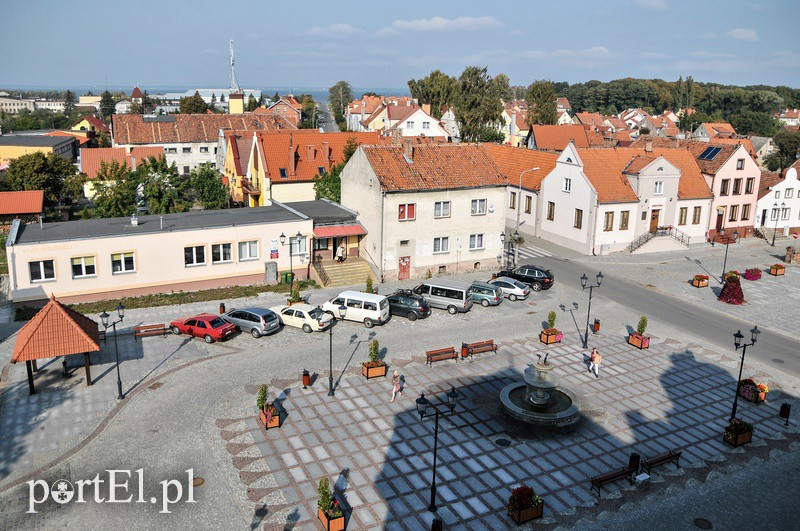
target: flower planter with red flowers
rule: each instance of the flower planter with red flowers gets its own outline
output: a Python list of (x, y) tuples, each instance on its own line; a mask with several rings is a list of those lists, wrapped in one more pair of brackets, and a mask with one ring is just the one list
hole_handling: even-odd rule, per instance
[(645, 349), (649, 348), (650, 341), (650, 337), (641, 335), (635, 332), (629, 334), (627, 343), (640, 349)]
[(754, 281), (758, 280), (762, 277), (762, 273), (760, 269), (756, 268), (750, 268), (745, 270), (744, 278), (750, 281)]
[(328, 531), (343, 531), (345, 528), (345, 518), (343, 514), (339, 511), (339, 516), (329, 517), (325, 512), (318, 508), (318, 518), (322, 524), (324, 528)]
[(387, 373), (387, 366), (385, 362), (381, 361), (374, 362), (370, 361), (362, 363), (362, 375), (368, 379), (380, 377), (385, 377)]
[(518, 525), (542, 517), (543, 513), (544, 503), (543, 499), (535, 493), (531, 487), (523, 485), (512, 490), (512, 492), (505, 506), (508, 512), (509, 517)]
[(708, 287), (709, 279), (708, 275), (695, 275), (692, 281), (692, 285), (697, 288)]
[(765, 401), (766, 393), (770, 390), (765, 384), (757, 383), (752, 379), (742, 379), (739, 386), (739, 395), (746, 400), (753, 403), (761, 403)]
[(724, 442), (734, 447), (737, 447), (751, 442), (754, 430), (753, 426), (737, 418), (731, 421), (723, 434), (723, 442)]
[(545, 344), (560, 343), (563, 338), (563, 333), (557, 329), (553, 328), (549, 328), (544, 330), (540, 334), (540, 341)]
[(345, 529), (345, 516), (339, 502), (332, 494), (328, 478), (324, 477), (319, 480), (318, 487), (318, 492), (319, 498), (317, 503), (318, 509), (318, 518), (326, 531), (341, 531)]
[(260, 419), (266, 430), (273, 428), (280, 428), (280, 414), (277, 408), (274, 405), (270, 404), (260, 411)]
[(785, 266), (781, 264), (775, 264), (771, 266), (769, 271), (771, 275), (776, 276), (780, 276), (785, 274)]

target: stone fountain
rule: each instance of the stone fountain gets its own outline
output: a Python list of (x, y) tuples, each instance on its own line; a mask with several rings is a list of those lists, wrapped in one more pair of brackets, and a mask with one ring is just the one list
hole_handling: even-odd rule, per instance
[(571, 390), (560, 386), (558, 377), (552, 373), (555, 366), (547, 361), (547, 357), (542, 361), (539, 355), (539, 361), (534, 364), (529, 364), (524, 373), (524, 382), (510, 384), (502, 389), (500, 395), (501, 403), (508, 414), (517, 419), (527, 423), (543, 426), (569, 426), (579, 420), (579, 414), (577, 397)]

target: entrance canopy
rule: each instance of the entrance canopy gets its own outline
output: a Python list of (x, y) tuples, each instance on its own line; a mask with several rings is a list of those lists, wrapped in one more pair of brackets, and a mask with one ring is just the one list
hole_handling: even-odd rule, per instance
[(360, 236), (365, 235), (368, 233), (360, 223), (354, 223), (353, 224), (327, 225), (314, 227), (313, 231), (315, 238), (328, 238), (350, 236)]

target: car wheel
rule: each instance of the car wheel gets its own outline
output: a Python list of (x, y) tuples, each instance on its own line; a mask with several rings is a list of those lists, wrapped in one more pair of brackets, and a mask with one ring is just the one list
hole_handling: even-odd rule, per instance
[(212, 337), (208, 334), (207, 333), (204, 337), (205, 342), (209, 344), (213, 343), (214, 341)]
[(374, 322), (373, 320), (369, 318), (365, 318), (364, 320), (364, 324), (366, 328), (371, 328), (374, 326)]
[(514, 294), (510, 294), (508, 298), (509, 298), (510, 302), (511, 300), (512, 302), (517, 300), (517, 296)]
[(489, 305), (489, 301), (485, 299), (482, 299), (481, 301), (481, 305), (484, 307), (488, 307)]
[(407, 317), (409, 321), (414, 321), (418, 318), (417, 317), (416, 313), (412, 311), (407, 314)]
[(310, 333), (313, 331), (311, 326), (310, 325), (306, 323), (307, 324), (303, 324), (302, 329), (305, 333)]
[(454, 306), (453, 307), (452, 305), (447, 308), (449, 314), (454, 315), (458, 313), (458, 309)]
[(536, 292), (540, 292), (542, 289), (542, 285), (539, 283), (533, 283), (531, 286), (532, 291)]
[(178, 335), (180, 335), (180, 331), (178, 327), (176, 326), (172, 326), (171, 329), (173, 334)]
[(255, 338), (257, 339), (261, 337), (261, 334), (259, 330), (255, 328), (251, 330), (251, 335)]

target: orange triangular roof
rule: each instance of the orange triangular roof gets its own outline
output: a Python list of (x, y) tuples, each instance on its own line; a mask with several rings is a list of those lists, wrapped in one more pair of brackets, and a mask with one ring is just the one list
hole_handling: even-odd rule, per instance
[(79, 313), (61, 304), (51, 295), (50, 301), (19, 331), (12, 356), (12, 363), (98, 351), (100, 351), (98, 323)]

